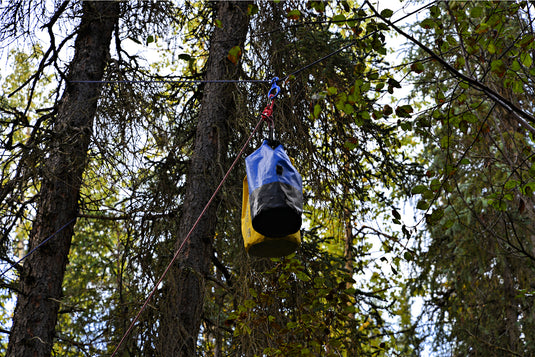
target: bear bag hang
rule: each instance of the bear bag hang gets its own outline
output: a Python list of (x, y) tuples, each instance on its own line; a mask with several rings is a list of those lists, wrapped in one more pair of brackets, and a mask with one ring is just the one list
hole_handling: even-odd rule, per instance
[(302, 180), (300, 175), (292, 164), (282, 145), (278, 142), (273, 140), (265, 140), (260, 148), (246, 158), (246, 171), (247, 175), (244, 181), (244, 194), (242, 204), (242, 232), (246, 249), (251, 255), (274, 257), (287, 255), (296, 250), (300, 242), (300, 229), (302, 222), (302, 209), (303, 205)]

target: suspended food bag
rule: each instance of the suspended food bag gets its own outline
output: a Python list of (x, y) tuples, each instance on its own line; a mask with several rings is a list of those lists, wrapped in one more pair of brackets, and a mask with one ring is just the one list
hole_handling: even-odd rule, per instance
[(293, 166), (282, 145), (277, 142), (265, 140), (260, 148), (246, 158), (246, 169), (249, 188), (249, 196), (252, 227), (259, 233), (267, 237), (284, 237), (299, 231), (302, 223), (301, 217), (303, 204), (302, 185), (301, 176)]
[(279, 257), (288, 255), (295, 251), (301, 242), (300, 230), (287, 236), (275, 238), (271, 237), (267, 237), (259, 233), (252, 227), (250, 210), (249, 195), (248, 181), (246, 176), (243, 181), (243, 193), (242, 204), (241, 227), (245, 248), (248, 253), (255, 256), (264, 257)]

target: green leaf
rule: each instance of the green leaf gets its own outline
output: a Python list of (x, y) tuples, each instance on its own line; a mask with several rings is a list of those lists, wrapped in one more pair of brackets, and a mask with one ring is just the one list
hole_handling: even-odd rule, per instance
[(354, 111), (354, 107), (350, 104), (348, 103), (344, 105), (343, 110), (345, 113), (349, 115), (353, 113)]
[(393, 113), (393, 111), (392, 107), (387, 104), (383, 107), (383, 114), (387, 117)]
[(297, 271), (296, 274), (297, 278), (302, 281), (305, 282), (307, 282), (311, 280), (311, 279), (308, 275), (301, 271)]
[(466, 165), (470, 164), (470, 160), (466, 158), (463, 158), (459, 163), (459, 165)]
[(475, 32), (478, 34), (482, 34), (488, 31), (490, 27), (488, 23), (483, 22), (476, 26)]
[(217, 19), (215, 21), (215, 26), (218, 28), (223, 28), (223, 25), (221, 20)]
[(249, 4), (247, 10), (247, 15), (251, 16), (257, 14), (259, 11), (259, 9), (257, 5), (255, 4)]
[(512, 83), (512, 87), (513, 93), (517, 94), (521, 94), (524, 93), (524, 89), (523, 82), (519, 81), (513, 81)]
[(444, 229), (448, 229), (452, 227), (455, 223), (456, 221), (452, 219), (448, 220), (442, 225), (443, 230)]
[(435, 178), (431, 181), (430, 188), (433, 192), (438, 192), (442, 184), (440, 180)]
[(425, 29), (430, 29), (434, 27), (435, 25), (435, 21), (429, 18), (426, 18), (428, 19), (424, 19), (421, 23), (420, 21), (420, 26)]
[(352, 150), (358, 147), (358, 140), (355, 138), (350, 138), (346, 140), (344, 144), (344, 148), (349, 149), (347, 150)]
[(521, 68), (520, 64), (517, 59), (514, 59), (512, 63), (511, 62), (510, 70), (513, 70), (511, 71), (516, 72), (520, 70)]
[(475, 123), (479, 120), (478, 119), (472, 112), (465, 112), (462, 117), (465, 120), (470, 123)]
[[(342, 14), (337, 14), (339, 15), (335, 15), (332, 19), (333, 23), (334, 22), (340, 23), (345, 21), (346, 19), (346, 17)], [(341, 23), (340, 25), (342, 25)]]
[(362, 119), (369, 120), (371, 119), (371, 116), (369, 112), (367, 111), (363, 111), (359, 113), (359, 114)]
[(461, 120), (458, 125), (459, 129), (462, 133), (467, 134), (468, 130), (468, 122), (465, 120)]
[(240, 46), (235, 46), (233, 47), (232, 47), (228, 54), (227, 58), (234, 64), (236, 65), (240, 58), (242, 53)]
[(422, 73), (424, 70), (424, 65), (420, 62), (416, 62), (412, 64), (411, 63), (410, 70), (418, 74)]
[(505, 65), (501, 59), (499, 59), (491, 62), (491, 71), (501, 77), (505, 74), (506, 70), (506, 66)]
[(516, 188), (520, 183), (519, 181), (515, 180), (510, 180), (505, 183), (504, 187), (506, 190), (510, 190)]
[(183, 54), (178, 55), (178, 58), (186, 61), (190, 61), (192, 59), (191, 55), (183, 53)]
[(155, 42), (155, 39), (153, 35), (149, 35), (146, 39), (146, 45), (151, 44), (149, 43)]
[(477, 6), (477, 5), (473, 7), (472, 8), (470, 11), (470, 17), (475, 18), (481, 17), (483, 13), (483, 9), (481, 6)]
[(318, 118), (322, 110), (321, 106), (319, 104), (315, 104), (314, 108), (313, 115), (314, 118)]
[(525, 48), (532, 44), (535, 38), (532, 34), (526, 34), (528, 35), (524, 35), (521, 40), (516, 43), (515, 45), (517, 45), (522, 48)]
[(523, 66), (527, 67), (525, 68), (530, 68), (533, 62), (530, 53), (526, 52), (524, 52), (520, 54), (520, 60)]
[(432, 200), (434, 198), (435, 194), (432, 190), (429, 189), (422, 193), (422, 198), (425, 200)]
[(400, 83), (396, 80), (392, 78), (389, 78), (387, 82), (389, 85), (395, 88), (402, 88)]
[[(323, 1), (310, 1), (309, 3), (311, 8), (315, 10), (320, 13), (323, 13), (325, 10), (325, 5)], [(349, 11), (348, 9), (347, 11)], [(346, 5), (347, 7), (347, 4)]]
[(413, 109), (411, 105), (404, 105), (402, 106), (398, 106), (396, 109), (396, 115), (403, 118), (410, 118), (413, 111)]
[(401, 122), (400, 126), (402, 130), (407, 131), (413, 130), (412, 129), (412, 122), (408, 121), (403, 121), (405, 122)]
[(414, 187), (413, 187), (411, 191), (412, 194), (419, 194), (423, 193), (428, 190), (427, 186), (425, 185), (418, 185)]
[(429, 11), (431, 16), (435, 18), (436, 18), (440, 17), (441, 13), (440, 8), (438, 6), (434, 5), (430, 7)]
[(293, 9), (295, 10), (292, 10), (287, 13), (287, 17), (292, 20), (299, 20), (300, 16), (301, 18), (301, 12), (297, 9)]
[(335, 87), (328, 87), (327, 90), (328, 95), (336, 95), (338, 92), (337, 88)]
[(388, 9), (385, 9), (381, 11), (380, 15), (385, 18), (390, 18), (393, 14), (394, 12), (392, 10)]
[(448, 52), (450, 48), (450, 44), (448, 42), (444, 41), (442, 43), (441, 41), (440, 50), (443, 52)]
[(527, 196), (531, 196), (535, 190), (535, 182), (530, 182), (525, 185), (524, 186), (522, 189), (523, 194)]
[(421, 201), (418, 201), (416, 208), (420, 210), (427, 210), (429, 208), (429, 204), (428, 202), (424, 200), (419, 200)]
[(449, 45), (453, 46), (457, 46), (458, 44), (456, 38), (451, 35), (447, 35), (446, 37), (446, 41), (447, 41)]
[[(369, 78), (367, 79), (373, 80), (377, 80), (379, 77), (379, 73), (375, 71), (371, 71), (373, 72), (368, 72), (367, 77)], [(371, 86), (369, 82), (366, 83)]]
[(411, 233), (410, 232), (405, 225), (402, 225), (402, 231), (404, 235), (404, 237), (408, 238), (411, 237)]
[(437, 223), (441, 220), (444, 215), (444, 210), (441, 208), (437, 208), (439, 209), (435, 209), (431, 214), (426, 216), (426, 221), (429, 225), (433, 225)]

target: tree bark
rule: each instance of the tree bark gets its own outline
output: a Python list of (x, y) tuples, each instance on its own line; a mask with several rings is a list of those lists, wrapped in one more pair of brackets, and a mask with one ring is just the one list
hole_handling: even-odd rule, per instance
[[(202, 317), (205, 281), (205, 276), (209, 273), (212, 241), (215, 231), (217, 202), (213, 202), (186, 244), (182, 254), (168, 275), (161, 311), (162, 317), (159, 341), (159, 352), (161, 356), (194, 356), (196, 343)], [(197, 126), (195, 146), (186, 182), (186, 190), (182, 213), (179, 224), (179, 234), (176, 244), (178, 248), (198, 217), (215, 190), (222, 176), (229, 139), (229, 130), (228, 121), (235, 108), (232, 85), (219, 83), (205, 83)], [(247, 2), (220, 1), (213, 3), (217, 8), (217, 17), (222, 23), (222, 27), (216, 27), (211, 38), (209, 57), (206, 67), (206, 80), (238, 78), (240, 67), (227, 59), (229, 50), (235, 46), (243, 47), (248, 28)]]
[[(92, 132), (93, 121), (100, 92), (100, 85), (93, 83), (74, 83), (70, 81), (89, 80), (101, 80), (109, 57), (109, 48), (113, 30), (119, 16), (119, 2), (99, 2), (83, 1), (82, 16), (74, 48), (74, 56), (70, 64), (67, 76), (68, 82), (53, 123), (48, 148), (42, 161), (43, 173), (36, 216), (29, 239), (30, 250), (52, 235), (60, 228), (77, 217), (82, 176), (86, 166), (88, 146)], [(20, 278), (20, 292), (18, 296), (13, 319), (13, 324), (8, 347), (8, 356), (51, 356), (55, 327), (62, 294), (62, 284), (74, 229), (73, 224), (69, 224), (45, 244), (25, 260)]]

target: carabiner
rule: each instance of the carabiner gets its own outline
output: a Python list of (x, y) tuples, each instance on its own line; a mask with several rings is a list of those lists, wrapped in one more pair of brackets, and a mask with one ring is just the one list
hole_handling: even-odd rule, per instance
[[(274, 77), (271, 82), (271, 87), (268, 93), (268, 99), (274, 99), (279, 93), (280, 92), (280, 88), (277, 84), (277, 82), (279, 79), (278, 77)], [(275, 91), (274, 95), (273, 93), (272, 95), (272, 91)]]

